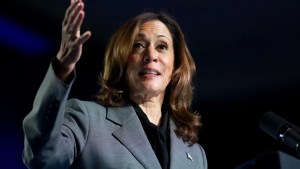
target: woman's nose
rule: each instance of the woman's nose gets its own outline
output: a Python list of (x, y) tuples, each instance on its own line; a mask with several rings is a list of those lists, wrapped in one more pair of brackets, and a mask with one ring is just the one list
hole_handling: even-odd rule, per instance
[(145, 63), (152, 62), (157, 62), (158, 58), (157, 59), (158, 55), (157, 57), (158, 54), (156, 50), (154, 49), (156, 48), (151, 47), (147, 47), (149, 48), (146, 48), (143, 58), (143, 60)]

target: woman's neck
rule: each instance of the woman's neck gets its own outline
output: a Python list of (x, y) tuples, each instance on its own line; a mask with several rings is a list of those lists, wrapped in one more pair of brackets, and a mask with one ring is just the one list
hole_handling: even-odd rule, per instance
[(160, 95), (153, 97), (137, 95), (131, 95), (130, 97), (132, 100), (134, 102), (141, 108), (148, 118), (150, 122), (158, 126), (160, 125), (160, 122), (162, 114), (161, 110), (163, 102), (164, 95)]

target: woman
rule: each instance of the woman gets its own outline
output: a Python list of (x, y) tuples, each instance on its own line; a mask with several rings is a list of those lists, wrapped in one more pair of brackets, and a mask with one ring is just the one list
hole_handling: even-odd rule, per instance
[(84, 3), (80, 0), (76, 1), (71, 0), (71, 5), (67, 9), (62, 28), (62, 40), (60, 50), (52, 62), (36, 96), (32, 110), (25, 118), (23, 122), (25, 137), (25, 144), (23, 158), (24, 162), (28, 168), (47, 168), (51, 169), (66, 168), (92, 169), (99, 168), (149, 168), (153, 169), (162, 168), (197, 168), (202, 169), (207, 168), (207, 161), (204, 150), (198, 143), (198, 130), (201, 126), (200, 116), (189, 111), (193, 94), (191, 82), (195, 71), (195, 65), (186, 45), (184, 38), (179, 26), (172, 18), (165, 14), (143, 13), (130, 20), (120, 27), (112, 37), (106, 50), (104, 70), (101, 76), (101, 88), (95, 101), (84, 101), (76, 99), (67, 100), (72, 85), (76, 76), (75, 67), (81, 56), (82, 46), (91, 36), (91, 32), (80, 33), (80, 29), (84, 16)]

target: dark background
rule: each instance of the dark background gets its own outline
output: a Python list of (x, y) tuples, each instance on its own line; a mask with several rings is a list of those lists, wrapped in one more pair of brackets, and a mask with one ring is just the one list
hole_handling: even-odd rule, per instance
[[(78, 75), (70, 96), (89, 100), (97, 89), (97, 80), (103, 57), (105, 47), (109, 37), (124, 21), (137, 14), (144, 11), (165, 11), (174, 16), (181, 26), (187, 40), (189, 48), (197, 63), (196, 90), (194, 106), (198, 111), (202, 113), (204, 126), (200, 133), (200, 142), (206, 151), (210, 169), (219, 168), (230, 169), (265, 152), (281, 150), (295, 157), (295, 152), (282, 143), (275, 140), (260, 130), (258, 124), (260, 118), (266, 111), (271, 110), (294, 124), (300, 126), (300, 98), (300, 47), (300, 0), (151, 0), (131, 0), (125, 1), (111, 0), (107, 1), (85, 0), (86, 18), (83, 25), (82, 30), (91, 30), (93, 35), (84, 47), (84, 53), (78, 65), (77, 70)], [(31, 109), (35, 94), (45, 74), (51, 60), (59, 49), (61, 24), (65, 10), (69, 4), (69, 0), (50, 0), (46, 1), (36, 0), (3, 0), (0, 6), (0, 67), (1, 89), (0, 93), (1, 121), (0, 157), (2, 168), (24, 168), (22, 161), (23, 138), (22, 125), (22, 119)]]

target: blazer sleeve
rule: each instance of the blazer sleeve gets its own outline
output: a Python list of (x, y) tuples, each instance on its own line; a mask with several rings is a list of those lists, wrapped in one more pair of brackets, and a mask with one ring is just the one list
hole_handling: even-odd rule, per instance
[(81, 117), (74, 121), (74, 123), (79, 124), (82, 132), (78, 132), (74, 133), (70, 127), (64, 124), (65, 121), (72, 121), (72, 117), (66, 117), (65, 113), (66, 109), (65, 107), (67, 102), (68, 95), (75, 78), (75, 75), (70, 84), (65, 84), (56, 77), (53, 68), (53, 62), (52, 62), (40, 87), (39, 88), (34, 100), (33, 107), (29, 114), (23, 120), (24, 141), (23, 162), (28, 168), (35, 169), (50, 169), (69, 168), (75, 157), (79, 154), (80, 150), (83, 146), (87, 134), (88, 124), (88, 116)]

